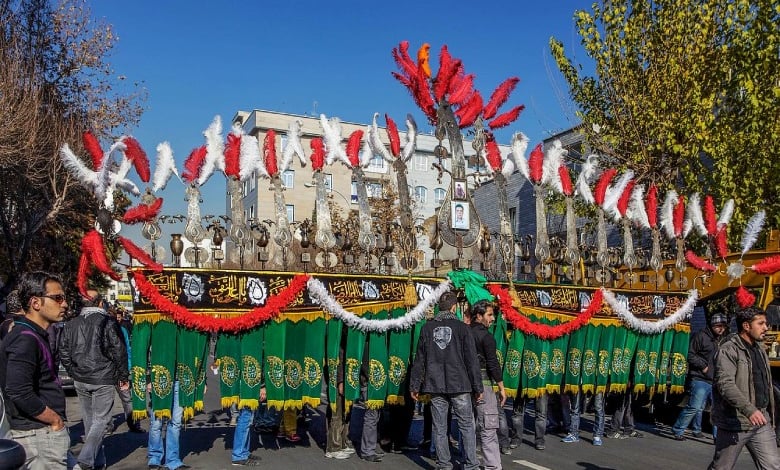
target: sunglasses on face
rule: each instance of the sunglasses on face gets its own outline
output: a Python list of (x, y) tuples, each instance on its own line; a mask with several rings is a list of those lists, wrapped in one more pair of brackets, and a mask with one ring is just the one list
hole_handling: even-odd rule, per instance
[(67, 297), (63, 294), (55, 294), (53, 295), (42, 295), (39, 297), (48, 298), (54, 300), (56, 303), (61, 304), (65, 302)]

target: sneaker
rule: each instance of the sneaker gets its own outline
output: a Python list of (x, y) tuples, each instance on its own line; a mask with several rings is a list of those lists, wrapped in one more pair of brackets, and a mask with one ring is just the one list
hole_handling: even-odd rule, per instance
[(602, 446), (603, 442), (601, 437), (595, 436), (593, 439), (592, 444), (595, 446)]
[(512, 449), (514, 449), (518, 447), (520, 443), (520, 439), (516, 437), (510, 440), (509, 448)]
[(683, 441), (687, 439), (681, 434), (675, 434), (673, 437), (673, 439), (679, 441)]
[(327, 452), (325, 453), (325, 457), (327, 458), (340, 460), (347, 459), (352, 455), (342, 450), (341, 451)]
[(568, 443), (572, 443), (579, 442), (580, 439), (579, 439), (578, 435), (571, 433), (570, 433), (560, 440), (562, 441), (560, 442)]
[(629, 433), (630, 434), (625, 435), (625, 438), (642, 438), (643, 436), (643, 434), (635, 430), (634, 430)]
[(504, 455), (510, 455), (512, 454), (512, 450), (508, 447), (501, 447), (500, 449), (500, 453)]
[(260, 461), (258, 460), (253, 460), (248, 458), (243, 460), (237, 461), (232, 461), (231, 464), (233, 466), (253, 466), (258, 467), (262, 465)]
[(349, 446), (345, 446), (341, 451), (346, 453), (349, 455), (353, 454), (356, 452), (354, 448), (353, 447), (348, 445)]
[(606, 435), (605, 437), (613, 439), (620, 439), (622, 436), (623, 435), (619, 432), (614, 432)]
[(381, 456), (377, 454), (370, 454), (372, 455), (367, 455), (362, 457), (363, 460), (370, 462), (374, 462), (374, 463), (383, 461), (382, 460), (382, 456)]
[(701, 438), (705, 438), (705, 434), (699, 431), (700, 432), (695, 432), (691, 435), (693, 435), (693, 437), (701, 439)]
[(538, 450), (545, 450), (545, 443), (543, 442), (537, 442), (535, 445), (535, 449)]

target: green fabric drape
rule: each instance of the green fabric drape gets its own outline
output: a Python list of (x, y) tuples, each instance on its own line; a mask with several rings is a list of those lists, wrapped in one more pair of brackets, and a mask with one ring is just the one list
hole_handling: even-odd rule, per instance
[(626, 385), (625, 391), (630, 391), (632, 386), (631, 378), (634, 378), (630, 375), (639, 338), (638, 334), (633, 330), (627, 329), (625, 341), (622, 353), (622, 365), (620, 371), (619, 380)]
[(152, 324), (148, 322), (141, 322), (133, 325), (133, 332), (131, 336), (131, 368), (130, 373), (132, 396), (133, 420), (137, 421), (147, 417), (147, 406), (146, 393), (148, 357), (152, 328)]
[(616, 327), (613, 342), (610, 361), (611, 365), (610, 370), (610, 381), (609, 392), (624, 392), (626, 389), (626, 383), (623, 377), (622, 369), (623, 363), (623, 353), (628, 331), (626, 327)]
[(582, 356), (581, 383), (581, 392), (588, 393), (594, 394), (596, 390), (599, 364), (600, 338), (604, 327), (590, 324), (580, 330), (586, 330)]
[[(541, 366), (541, 341), (537, 336), (531, 335), (527, 335), (522, 356), (523, 360), (523, 365), (521, 373), (521, 392), (518, 394), (523, 397), (535, 398), (539, 390), (543, 385), (540, 386), (541, 380), (540, 376)], [(532, 316), (531, 321), (536, 321)]]
[(522, 389), (518, 395), (518, 390), (520, 386), (521, 371), (523, 362), (524, 347), (526, 338), (525, 334), (521, 330), (513, 329), (511, 332), (504, 364), (503, 377), (506, 392), (508, 396), (515, 398), (519, 395), (522, 396)]
[(274, 409), (280, 410), (284, 407), (285, 395), (285, 366), (284, 362), (285, 352), (286, 334), (287, 321), (283, 322), (269, 321), (265, 328), (264, 340), (265, 344), (265, 357), (263, 369), (267, 394), (267, 406)]
[(648, 371), (645, 383), (645, 388), (649, 393), (651, 398), (655, 394), (660, 356), (660, 352), (664, 336), (664, 333), (660, 333), (652, 336), (650, 341), (650, 345), (648, 348)]
[(300, 410), (303, 406), (303, 385), (304, 381), (303, 368), (305, 348), (308, 339), (305, 332), (309, 322), (303, 321), (294, 322), (286, 321), (287, 325), (285, 335), (286, 337), (284, 355), (285, 393), (285, 398), (284, 409)]
[(676, 331), (674, 337), (670, 354), (670, 363), (671, 385), (670, 392), (674, 394), (677, 393), (683, 393), (688, 368), (687, 363), (687, 357), (688, 353), (690, 336), (688, 332), (684, 331)]
[(611, 362), (614, 340), (618, 328), (611, 325), (609, 326), (602, 326), (600, 335), (597, 359), (596, 376), (596, 388), (595, 393), (606, 393), (610, 377), (611, 367)]
[[(562, 384), (565, 376), (566, 366), (566, 358), (570, 336), (571, 335), (567, 334), (561, 336), (555, 340), (549, 341), (550, 345), (549, 362), (549, 371), (546, 386), (547, 393), (560, 393)], [(551, 325), (560, 323), (555, 321), (548, 321)]]
[(241, 351), (241, 336), (236, 334), (221, 334), (218, 338), (215, 351), (216, 363), (219, 369), (221, 408), (227, 408), (233, 405), (238, 405), (241, 383), (242, 360)]
[(151, 339), (151, 402), (152, 410), (157, 418), (170, 418), (173, 405), (173, 388), (175, 377), (177, 350), (177, 325), (167, 321), (159, 321), (154, 324)]
[(344, 387), (345, 411), (349, 411), (353, 403), (360, 398), (360, 371), (362, 363), (366, 337), (365, 333), (354, 328), (349, 328), (347, 335), (347, 343), (345, 352)]
[(490, 330), (496, 342), (496, 353), (499, 365), (503, 370), (507, 348), (507, 323), (502, 314), (501, 314), (496, 307), (495, 312), (495, 321)]
[(306, 329), (303, 365), (302, 402), (313, 407), (319, 406), (321, 400), (322, 376), (325, 354), (326, 323), (324, 319), (320, 318), (310, 322), (298, 322), (304, 324)]
[(653, 335), (639, 334), (636, 348), (634, 372), (632, 377), (633, 387), (633, 392), (643, 392), (647, 390), (647, 384), (649, 372), (649, 350), (652, 344)]
[(660, 350), (659, 353), (659, 361), (657, 371), (656, 391), (660, 393), (663, 393), (667, 391), (667, 387), (670, 361), (670, 353), (675, 333), (674, 329), (669, 329), (664, 332)]
[[(366, 341), (368, 341), (368, 379), (366, 384), (367, 390), (366, 405), (368, 409), (380, 409), (384, 406), (387, 393), (388, 350), (387, 333), (382, 331), (382, 333), (372, 332), (367, 335)], [(388, 311), (382, 311), (372, 316), (373, 319), (387, 319)]]
[(241, 366), (239, 388), (239, 398), (238, 405), (239, 409), (245, 407), (255, 410), (259, 405), (259, 399), (260, 391), (263, 381), (263, 372), (262, 368), (263, 360), (264, 332), (264, 327), (258, 327), (240, 335)]
[(198, 386), (198, 374), (201, 367), (207, 342), (208, 334), (178, 326), (176, 370), (176, 379), (179, 383), (179, 404), (183, 409), (183, 420), (186, 421), (193, 417), (195, 412), (196, 393)]
[(566, 356), (566, 369), (564, 381), (564, 392), (574, 394), (579, 393), (581, 386), (582, 378), (581, 373), (582, 369), (583, 353), (588, 330), (587, 325), (578, 329), (570, 334), (568, 349)]
[[(406, 392), (405, 385), (411, 351), (411, 346), (413, 330), (411, 328), (403, 330), (394, 330), (389, 332), (388, 363), (388, 372), (387, 395), (386, 401), (388, 405), (402, 405), (405, 403), (404, 396)], [(406, 314), (406, 310), (402, 308), (392, 310), (391, 315), (394, 318), (398, 318)]]
[(329, 318), (326, 329), (327, 333), (326, 338), (326, 354), (328, 378), (328, 397), (330, 406), (332, 411), (336, 410), (338, 397), (337, 380), (339, 375), (338, 370), (342, 367), (340, 353), (341, 342), (343, 327), (343, 322), (335, 318)]
[(450, 271), (447, 275), (456, 289), (462, 289), (469, 304), (472, 305), (481, 300), (494, 301), (494, 296), (484, 287), (487, 281), (485, 277), (473, 271), (465, 270), (460, 270)]

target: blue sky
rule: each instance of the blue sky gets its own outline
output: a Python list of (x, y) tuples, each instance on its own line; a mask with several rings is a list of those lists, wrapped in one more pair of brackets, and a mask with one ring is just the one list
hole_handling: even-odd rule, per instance
[[(387, 113), (401, 123), (406, 113), (413, 112), (423, 132), (425, 120), (404, 88), (389, 73), (396, 70), (390, 51), (402, 40), (408, 40), (413, 54), (423, 42), (431, 43), (433, 71), (438, 67), (438, 49), (446, 43), (452, 56), (462, 59), (467, 72), (476, 74), (475, 84), (486, 99), (497, 85), (512, 75), (522, 79), (503, 111), (522, 103), (527, 108), (513, 125), (497, 135), (499, 142), (507, 145), (513, 132), (524, 131), (533, 143), (575, 124), (574, 108), (568, 97), (568, 91), (549, 52), (548, 42), (551, 35), (563, 41), (570, 56), (575, 52), (583, 59), (573, 19), (575, 9), (589, 8), (589, 1), (510, 2), (368, 2), (340, 1), (324, 2), (285, 0), (276, 2), (190, 1), (92, 2), (92, 16), (112, 24), (120, 40), (109, 59), (116, 72), (130, 82), (142, 82), (148, 93), (147, 108), (138, 127), (128, 131), (139, 139), (154, 163), (155, 146), (165, 139), (171, 143), (179, 168), (191, 149), (203, 143), (202, 131), (218, 113), (227, 124), (237, 110), (263, 109), (302, 114), (323, 113), (353, 122), (368, 122), (374, 112)], [(224, 211), (224, 177), (216, 173), (203, 188), (207, 196), (202, 213)], [(173, 179), (164, 193), (164, 213), (184, 212), (183, 187)]]

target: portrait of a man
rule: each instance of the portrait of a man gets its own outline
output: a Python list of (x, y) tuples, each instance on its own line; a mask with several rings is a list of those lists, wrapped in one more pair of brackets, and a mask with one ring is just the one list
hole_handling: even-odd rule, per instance
[(466, 200), (466, 183), (463, 181), (454, 181), (454, 200)]
[(465, 204), (456, 203), (452, 207), (452, 220), (451, 227), (455, 229), (469, 229), (469, 213), (466, 209)]

